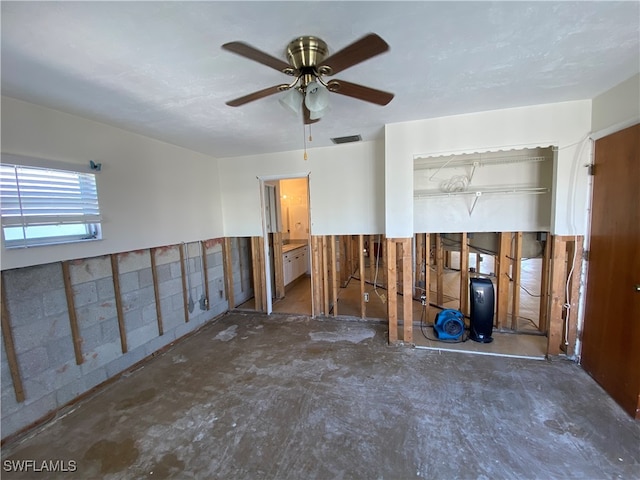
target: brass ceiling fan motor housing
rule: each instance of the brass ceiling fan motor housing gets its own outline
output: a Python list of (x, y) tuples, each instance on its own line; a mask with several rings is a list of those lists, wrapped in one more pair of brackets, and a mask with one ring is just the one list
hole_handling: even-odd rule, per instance
[(318, 37), (310, 36), (301, 36), (290, 42), (286, 50), (286, 54), (290, 64), (296, 69), (302, 71), (306, 68), (314, 68), (322, 62), (328, 56), (328, 48), (326, 43)]

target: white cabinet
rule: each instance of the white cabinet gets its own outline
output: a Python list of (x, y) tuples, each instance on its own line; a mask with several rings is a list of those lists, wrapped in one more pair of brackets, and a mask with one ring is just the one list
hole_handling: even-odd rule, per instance
[(308, 246), (302, 246), (283, 254), (284, 283), (287, 285), (299, 277), (307, 273), (308, 269)]
[(286, 254), (283, 254), (283, 258), (284, 280), (284, 285), (290, 284), (293, 279), (293, 265), (290, 252)]

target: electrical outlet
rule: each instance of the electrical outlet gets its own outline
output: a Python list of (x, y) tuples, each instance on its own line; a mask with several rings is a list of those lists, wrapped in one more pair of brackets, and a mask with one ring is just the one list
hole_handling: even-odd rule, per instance
[(369, 293), (364, 293), (364, 302), (369, 302)]

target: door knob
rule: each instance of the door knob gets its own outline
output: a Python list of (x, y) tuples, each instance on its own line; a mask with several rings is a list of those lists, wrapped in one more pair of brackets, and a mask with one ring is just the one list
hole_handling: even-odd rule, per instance
[(636, 292), (640, 292), (640, 284), (636, 284), (635, 286), (635, 290)]

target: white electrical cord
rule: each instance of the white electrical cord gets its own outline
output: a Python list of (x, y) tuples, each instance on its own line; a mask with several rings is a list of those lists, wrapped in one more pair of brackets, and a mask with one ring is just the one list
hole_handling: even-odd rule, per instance
[(440, 190), (447, 193), (456, 192), (461, 192), (466, 191), (469, 183), (469, 177), (465, 175), (455, 175), (444, 181), (440, 185)]
[(379, 298), (384, 304), (386, 301), (386, 295), (384, 298), (377, 290), (377, 285), (378, 287), (377, 281), (379, 269), (380, 248), (382, 248), (381, 239), (380, 235), (378, 235), (378, 250), (376, 253), (374, 248), (371, 249), (376, 257), (376, 263), (374, 279), (374, 291)]
[(566, 309), (565, 320), (564, 345), (568, 346), (569, 342), (568, 341), (569, 319), (570, 318), (571, 302), (570, 296), (569, 287), (575, 266), (575, 264), (577, 253), (577, 243), (578, 237), (576, 234), (574, 237), (574, 242), (573, 257), (572, 261), (571, 268), (567, 276), (567, 279), (565, 287), (565, 302), (562, 307)]
[(583, 154), (585, 147), (593, 141), (588, 134), (575, 143), (563, 146), (557, 150), (560, 150), (578, 145), (581, 145), (576, 151), (574, 155), (569, 179), (570, 189), (568, 193), (567, 212), (567, 219), (571, 226), (574, 233), (574, 248), (571, 268), (568, 274), (565, 286), (565, 302), (562, 307), (566, 310), (565, 318), (564, 339), (565, 348), (569, 345), (568, 337), (569, 333), (570, 319), (571, 299), (569, 287), (574, 270), (577, 253), (576, 245), (578, 240), (577, 229), (575, 223), (575, 210), (577, 189), (576, 187), (579, 164)]

